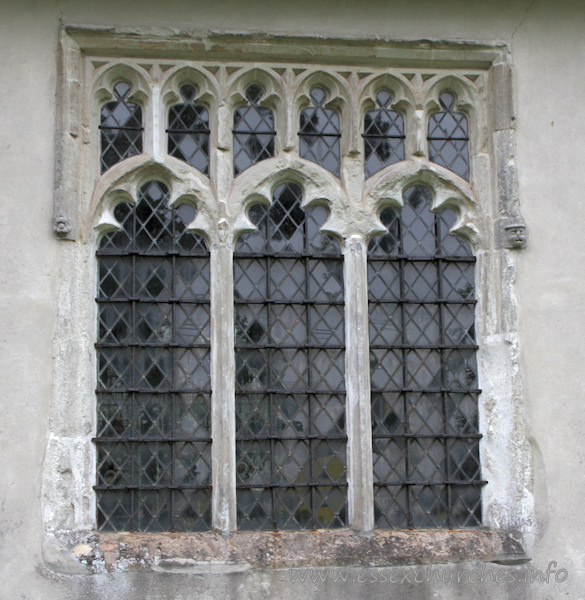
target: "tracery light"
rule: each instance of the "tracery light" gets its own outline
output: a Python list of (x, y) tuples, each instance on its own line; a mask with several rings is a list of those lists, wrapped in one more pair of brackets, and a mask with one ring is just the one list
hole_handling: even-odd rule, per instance
[(142, 107), (137, 103), (130, 101), (131, 85), (124, 81), (119, 81), (114, 85), (113, 92), (116, 99), (103, 105), (100, 112), (101, 156), (101, 171), (104, 172), (122, 160), (141, 153), (143, 141)]

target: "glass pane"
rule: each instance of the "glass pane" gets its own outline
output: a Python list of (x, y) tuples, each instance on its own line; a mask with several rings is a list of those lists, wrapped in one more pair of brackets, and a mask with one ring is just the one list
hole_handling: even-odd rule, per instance
[(340, 173), (340, 142), (341, 132), (339, 115), (336, 110), (322, 107), (326, 97), (325, 91), (315, 87), (310, 94), (315, 105), (316, 106), (302, 110), (300, 118), (299, 143), (300, 156), (323, 167), (338, 177)]
[(455, 111), (455, 98), (448, 92), (443, 92), (440, 97), (440, 104), (444, 110), (429, 116), (428, 135), (429, 159), (434, 162), (447, 168), (465, 179), (469, 179), (468, 123), (465, 114)]
[(259, 105), (263, 93), (261, 88), (256, 85), (250, 85), (247, 91), (248, 105), (234, 110), (233, 147), (234, 172), (236, 176), (248, 168), (263, 160), (274, 156), (275, 150), (274, 140), (275, 136), (274, 116), (271, 109)]
[(302, 190), (292, 183), (276, 187), (270, 208), (252, 206), (248, 214), (258, 231), (240, 236), (235, 248), (234, 271), (236, 364), (236, 428), (238, 529), (288, 529), (340, 527), (347, 525), (344, 362), (343, 262), (338, 242), (320, 232), (328, 211), (321, 205), (306, 212), (302, 207)]
[[(101, 530), (171, 531), (208, 529), (210, 525), (210, 474), (209, 271), (209, 260), (205, 243), (201, 236), (188, 232), (187, 225), (196, 217), (192, 205), (168, 208), (169, 189), (161, 182), (150, 181), (140, 189), (136, 206), (121, 204), (113, 211), (123, 229), (104, 235), (98, 251), (98, 333), (97, 354), (98, 374), (97, 431), (98, 479), (96, 489), (98, 501), (98, 523)], [(129, 489), (136, 485), (142, 486), (140, 490)]]
[[(404, 207), (400, 213), (387, 208), (380, 217), (389, 233), (373, 239), (368, 247), (368, 261), (373, 450), (375, 489), (375, 518), (377, 526), (397, 528), (476, 526), (481, 524), (479, 447), (473, 291), (474, 283), (474, 258), (466, 241), (449, 233), (458, 216), (451, 208), (436, 214), (431, 211), (432, 197), (425, 187), (415, 186), (404, 193)], [(471, 483), (467, 492), (458, 482)]]
[(378, 109), (367, 112), (365, 116), (363, 133), (364, 143), (364, 165), (366, 178), (371, 176), (380, 170), (396, 162), (404, 160), (404, 122), (403, 117), (400, 113), (389, 108), (392, 98), (389, 92), (382, 90), (377, 95)]
[(142, 153), (142, 108), (137, 104), (128, 100), (131, 89), (130, 85), (125, 82), (118, 82), (114, 87), (114, 95), (117, 99), (103, 105), (100, 112), (101, 160), (101, 172), (104, 172), (117, 163), (124, 159)]

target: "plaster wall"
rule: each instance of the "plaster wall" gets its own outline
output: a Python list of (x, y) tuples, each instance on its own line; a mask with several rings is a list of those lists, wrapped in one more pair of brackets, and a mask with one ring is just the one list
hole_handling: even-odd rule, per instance
[[(583, 436), (582, 330), (585, 326), (585, 290), (581, 283), (585, 250), (580, 202), (583, 174), (580, 164), (585, 128), (585, 76), (581, 73), (585, 55), (585, 8), (580, 2), (535, 0), (482, 2), (372, 1), (365, 7), (350, 1), (210, 3), (197, 1), (72, 2), (0, 2), (0, 149), (0, 222), (1, 232), (0, 342), (1, 346), (0, 495), (0, 598), (80, 599), (123, 598), (286, 598), (290, 597), (393, 598), (582, 598), (585, 594), (585, 524), (581, 517), (585, 492)], [(511, 51), (516, 99), (517, 156), (522, 212), (530, 230), (529, 247), (516, 255), (522, 375), (526, 391), (525, 416), (532, 444), (536, 521), (536, 539), (531, 566), (544, 571), (552, 559), (569, 572), (566, 581), (557, 584), (553, 573), (547, 583), (496, 583), (489, 576), (481, 583), (426, 582), (418, 583), (408, 567), (397, 569), (400, 577), (378, 571), (320, 571), (316, 581), (292, 582), (289, 571), (249, 571), (230, 573), (187, 574), (178, 567), (165, 573), (59, 576), (45, 568), (41, 552), (43, 535), (40, 496), (43, 459), (46, 446), (54, 359), (52, 342), (56, 325), (60, 267), (66, 249), (52, 234), (55, 102), (59, 21), (91, 25), (147, 26), (360, 36), (405, 39), (441, 39), (508, 43)], [(440, 571), (447, 578), (474, 566), (466, 563)], [(506, 573), (520, 573), (525, 567), (502, 567)]]

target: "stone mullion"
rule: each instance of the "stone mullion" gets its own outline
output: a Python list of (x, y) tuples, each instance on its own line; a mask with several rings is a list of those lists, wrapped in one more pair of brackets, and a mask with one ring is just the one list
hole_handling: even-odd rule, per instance
[[(363, 223), (359, 225), (359, 220), (346, 215), (348, 228), (345, 232), (343, 252), (344, 258), (345, 330), (346, 430), (347, 436), (348, 526), (358, 531), (371, 531), (374, 527), (374, 507), (370, 380), (367, 256), (367, 238)], [(342, 149), (341, 181), (350, 204), (349, 213), (361, 206), (364, 183), (364, 162), (362, 133), (363, 123), (362, 111), (356, 109), (358, 103), (353, 93), (349, 100), (350, 104), (342, 116), (342, 136), (346, 136)], [(350, 80), (350, 87), (355, 90), (358, 86), (355, 77)]]
[(152, 83), (150, 104), (148, 114), (143, 117), (148, 120), (150, 124), (150, 132), (145, 125), (144, 134), (144, 150), (150, 153), (154, 156), (155, 160), (160, 161), (166, 154), (166, 135), (164, 125), (166, 118), (165, 112), (161, 100), (161, 88), (159, 80)]
[(211, 378), (212, 394), (211, 401), (212, 469), (212, 527), (226, 533), (236, 530), (236, 479), (235, 474), (236, 464), (235, 441), (235, 379), (233, 277), (233, 250), (231, 245), (218, 243), (211, 247)]
[[(232, 112), (229, 106), (220, 104), (217, 111), (216, 127), (218, 144), (215, 150), (214, 160), (210, 160), (210, 178), (218, 199), (217, 214), (217, 226), (211, 246), (211, 292), (210, 296), (211, 350), (211, 380), (212, 394), (211, 398), (212, 474), (212, 527), (226, 534), (237, 529), (236, 492), (235, 402), (234, 300), (233, 289), (233, 235), (227, 212), (227, 201), (233, 180), (232, 145), (231, 136)], [(226, 80), (224, 69), (217, 74), (221, 86)]]
[(345, 325), (346, 347), (345, 357), (346, 379), (346, 422), (348, 441), (348, 464), (347, 468), (348, 480), (348, 493), (349, 527), (359, 531), (371, 531), (374, 525), (373, 470), (372, 451), (371, 418), (368, 307), (367, 284), (367, 243), (363, 235), (353, 235), (344, 241)]

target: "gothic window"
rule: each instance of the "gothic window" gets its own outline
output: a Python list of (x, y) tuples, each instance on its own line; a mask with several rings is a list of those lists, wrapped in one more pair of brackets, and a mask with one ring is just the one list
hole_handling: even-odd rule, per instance
[(364, 165), (366, 177), (371, 176), (383, 168), (404, 159), (404, 123), (403, 116), (398, 112), (390, 108), (392, 101), (392, 94), (386, 90), (381, 90), (376, 94), (377, 108), (367, 112), (365, 116), (363, 137), (364, 141)]
[(323, 167), (335, 175), (340, 176), (340, 140), (341, 134), (339, 114), (335, 109), (325, 107), (327, 99), (327, 93), (323, 88), (314, 87), (309, 94), (314, 105), (301, 111), (299, 136), (300, 140), (299, 151), (301, 157), (311, 161)]
[(168, 154), (182, 160), (207, 175), (209, 170), (209, 113), (206, 107), (196, 103), (197, 90), (193, 85), (185, 84), (180, 87), (180, 92), (183, 102), (173, 105), (169, 110), (167, 135), (168, 133)]
[(236, 398), (237, 504), (239, 529), (316, 529), (341, 527), (347, 524), (346, 491), (346, 437), (345, 433), (343, 264), (338, 241), (319, 232), (328, 212), (322, 207), (305, 210), (301, 207), (301, 188), (289, 182), (276, 188), (271, 207), (253, 205), (249, 213), (258, 231), (241, 235), (235, 247), (234, 275), (236, 364)]
[(475, 335), (474, 260), (467, 242), (449, 233), (455, 217), (450, 208), (434, 214), (430, 209), (432, 197), (426, 187), (416, 186), (405, 192), (403, 210), (384, 209), (380, 218), (389, 232), (370, 241), (368, 257), (373, 450), (376, 526), (384, 528), (468, 527), (481, 525), (481, 480), (479, 460), (478, 397)]
[(434, 162), (449, 169), (465, 179), (469, 179), (469, 171), (468, 126), (467, 117), (462, 113), (455, 110), (455, 96), (449, 92), (442, 92), (439, 97), (439, 101), (443, 110), (429, 116), (428, 139), (429, 159)]
[(142, 134), (143, 130), (142, 119), (142, 109), (140, 105), (129, 100), (131, 89), (131, 85), (123, 80), (114, 85), (113, 92), (116, 99), (103, 105), (101, 111), (100, 131), (101, 135), (101, 172), (104, 172), (114, 165), (124, 159), (142, 153)]
[(233, 152), (234, 172), (236, 176), (253, 165), (263, 160), (274, 156), (275, 149), (274, 144), (275, 135), (274, 116), (271, 109), (260, 105), (264, 90), (258, 85), (254, 84), (247, 87), (246, 94), (248, 104), (234, 111), (233, 136)]
[[(519, 246), (504, 233), (522, 227), (514, 167), (509, 56), (501, 45), (409, 43), (407, 57), (402, 44), (380, 40), (340, 40), (181, 31), (163, 40), (156, 34), (64, 27), (62, 37), (54, 228), (57, 238), (72, 241), (64, 251), (63, 297), (75, 293), (56, 330), (56, 342), (75, 349), (56, 357), (54, 404), (43, 491), (47, 533), (95, 522), (97, 531), (238, 531), (257, 551), (276, 529), (289, 531), (279, 539), (304, 537), (289, 530), (316, 530), (328, 540), (352, 538), (353, 562), (365, 547), (393, 537), (382, 529), (476, 529), (461, 535), (480, 540), (484, 526), (500, 532), (523, 528), (512, 515), (531, 514), (520, 466), (499, 472), (506, 448), (523, 448), (527, 440), (505, 420), (521, 410), (521, 387), (515, 361), (516, 314), (512, 303), (514, 262), (506, 254)], [(88, 325), (97, 319), (95, 361), (87, 359)], [(479, 420), (485, 421), (492, 401), (504, 409), (488, 414), (494, 436), (480, 437)], [(460, 534), (426, 532), (426, 540), (455, 539)], [(77, 422), (61, 418), (72, 405)], [(97, 314), (92, 276), (97, 266)], [(490, 461), (479, 464), (479, 446)], [(75, 473), (75, 486), (69, 486), (66, 473)], [(194, 536), (207, 543), (216, 533)], [(71, 443), (82, 450), (71, 459)], [(95, 425), (93, 445), (86, 433)]]
[(97, 481), (98, 529), (108, 531), (195, 531), (210, 528), (210, 410), (209, 257), (205, 242), (201, 236), (185, 231), (196, 213), (190, 204), (168, 207), (168, 188), (161, 181), (149, 181), (141, 187), (135, 206), (120, 202), (113, 212), (121, 225), (120, 231), (105, 234), (98, 248), (97, 429)]

